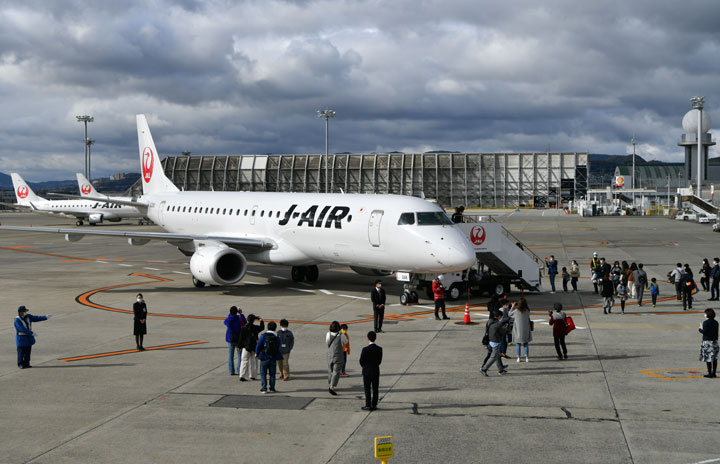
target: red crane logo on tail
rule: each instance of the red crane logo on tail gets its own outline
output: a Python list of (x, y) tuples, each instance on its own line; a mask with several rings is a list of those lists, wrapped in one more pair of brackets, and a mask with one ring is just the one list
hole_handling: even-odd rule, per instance
[(471, 241), (474, 245), (479, 246), (483, 244), (486, 238), (486, 234), (485, 230), (483, 226), (474, 226), (471, 231), (470, 236)]
[(88, 184), (84, 184), (83, 186), (82, 184), (81, 190), (82, 194), (87, 195), (91, 193), (91, 186)]
[(20, 199), (24, 199), (28, 196), (29, 192), (28, 187), (26, 186), (19, 186), (17, 190), (17, 195)]
[(142, 158), (142, 175), (145, 182), (149, 183), (152, 177), (154, 160), (153, 152), (150, 147), (146, 147), (143, 151)]

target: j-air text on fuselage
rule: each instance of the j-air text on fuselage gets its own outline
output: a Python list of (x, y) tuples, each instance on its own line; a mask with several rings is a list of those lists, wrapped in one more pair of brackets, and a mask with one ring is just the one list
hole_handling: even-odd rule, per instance
[(190, 258), (190, 269), (195, 286), (232, 284), (244, 278), (248, 261), (292, 266), (292, 279), (315, 281), (318, 277), (318, 264), (324, 263), (345, 265), (362, 274), (383, 275), (393, 271), (417, 273), (443, 273), (467, 268), (475, 262), (475, 253), (468, 239), (450, 220), (441, 208), (420, 198), (396, 195), (264, 192), (234, 192), (180, 191), (165, 174), (144, 115), (137, 115), (137, 124), (143, 195), (132, 201), (106, 200), (111, 203), (137, 207), (143, 214), (162, 228), (165, 232), (143, 232), (66, 229), (23, 228), (2, 226), (0, 230), (25, 230), (35, 232), (64, 233), (68, 241), (77, 241), (87, 234), (126, 238), (133, 245), (142, 245), (152, 240), (163, 240), (175, 246)]
[[(108, 201), (111, 197), (98, 194), (82, 174), (78, 174), (79, 186), (82, 196), (72, 195), (58, 195), (72, 199), (70, 200), (48, 200), (35, 194), (32, 190), (18, 173), (11, 173), (17, 203), (10, 206), (45, 214), (77, 218), (76, 225), (83, 225), (83, 221), (87, 220), (89, 224), (94, 225), (107, 221), (116, 222), (129, 218), (138, 218), (142, 219), (143, 215), (137, 207)], [(85, 191), (97, 193), (94, 197), (85, 195)], [(79, 182), (81, 176), (84, 182)]]

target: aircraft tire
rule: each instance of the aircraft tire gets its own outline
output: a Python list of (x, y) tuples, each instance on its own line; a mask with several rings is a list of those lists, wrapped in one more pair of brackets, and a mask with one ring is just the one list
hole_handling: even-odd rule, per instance
[(411, 303), (416, 303), (419, 301), (419, 297), (417, 293), (418, 292), (412, 291), (410, 293), (410, 297)]
[(201, 288), (205, 287), (206, 284), (203, 282), (197, 279), (193, 276), (192, 279), (193, 285), (197, 288)]
[(408, 293), (404, 292), (403, 292), (400, 297), (400, 304), (405, 305), (406, 307), (407, 303), (408, 305), (409, 299)]
[(319, 270), (317, 265), (311, 265), (306, 268), (306, 273), (305, 277), (308, 282), (315, 282), (318, 280), (319, 274)]

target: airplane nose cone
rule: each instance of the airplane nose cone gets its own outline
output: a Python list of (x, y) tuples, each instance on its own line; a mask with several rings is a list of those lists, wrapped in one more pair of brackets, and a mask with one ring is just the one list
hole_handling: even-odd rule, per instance
[(469, 241), (464, 235), (458, 234), (458, 236), (454, 238), (452, 246), (448, 250), (445, 260), (445, 264), (459, 270), (467, 269), (476, 263), (476, 255), (473, 247)]

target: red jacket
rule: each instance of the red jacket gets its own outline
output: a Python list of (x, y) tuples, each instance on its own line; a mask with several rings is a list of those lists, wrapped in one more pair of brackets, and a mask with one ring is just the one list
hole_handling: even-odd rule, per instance
[(561, 313), (564, 317), (560, 319), (557, 319), (550, 315), (549, 322), (550, 325), (553, 326), (553, 336), (556, 337), (563, 336), (566, 334), (566, 330), (567, 326), (564, 313)]
[(440, 283), (437, 279), (432, 282), (432, 288), (434, 296), (435, 301), (439, 300), (444, 299), (444, 288), (441, 282)]

